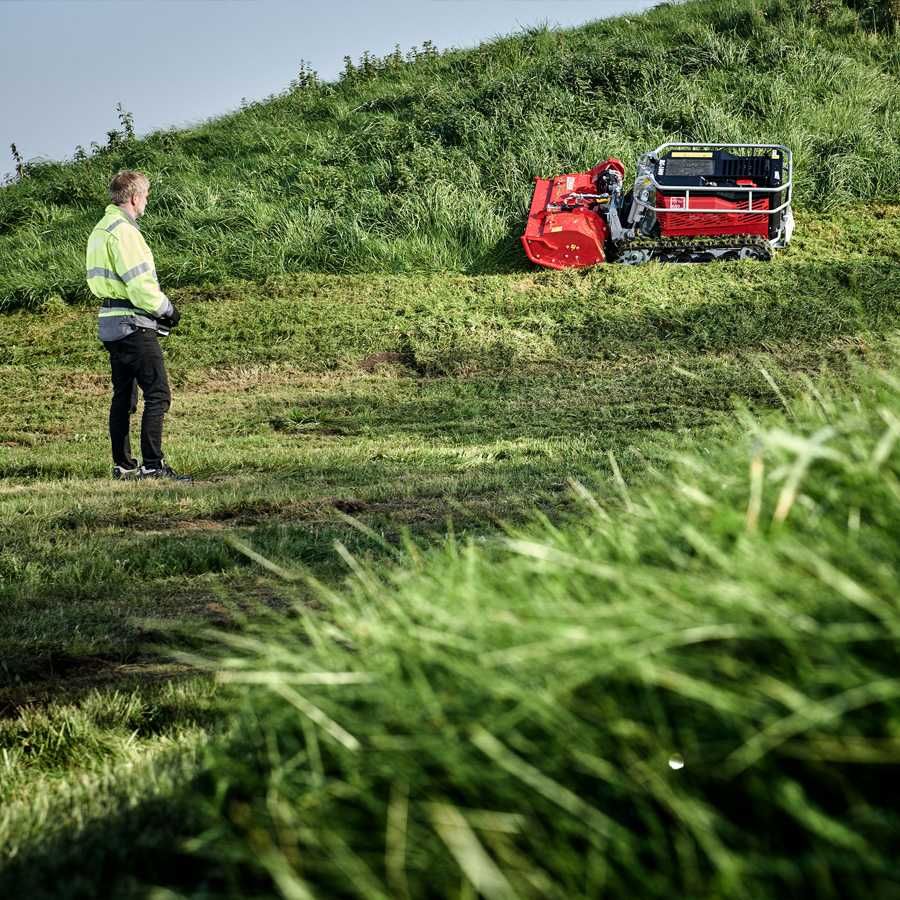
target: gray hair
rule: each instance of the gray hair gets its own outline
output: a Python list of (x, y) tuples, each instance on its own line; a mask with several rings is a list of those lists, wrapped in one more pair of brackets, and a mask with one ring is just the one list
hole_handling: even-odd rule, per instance
[(129, 170), (124, 170), (117, 173), (109, 184), (109, 195), (112, 202), (117, 205), (125, 204), (135, 195), (149, 190), (150, 184), (149, 179), (141, 172)]

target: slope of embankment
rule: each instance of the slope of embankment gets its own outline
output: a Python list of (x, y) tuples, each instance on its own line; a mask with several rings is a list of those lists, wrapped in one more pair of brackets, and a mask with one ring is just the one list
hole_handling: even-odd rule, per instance
[(0, 308), (39, 306), (47, 297), (89, 301), (82, 274), (84, 236), (96, 220), (111, 172), (128, 166), (145, 169), (155, 185), (145, 226), (165, 288), (310, 270), (338, 273), (505, 272), (528, 269), (517, 244), (534, 177), (581, 170), (613, 154), (632, 170), (637, 155), (667, 140), (766, 141), (788, 144), (796, 154), (798, 207), (806, 214), (840, 209), (851, 219), (853, 204), (900, 196), (900, 85), (897, 38), (873, 19), (836, 0), (696, 0), (684, 6), (663, 4), (645, 15), (600, 21), (571, 31), (535, 30), (463, 51), (418, 51), (410, 63), (398, 55), (350, 66), (338, 83), (311, 84), (308, 75), (284, 94), (188, 130), (160, 132), (138, 141), (118, 137), (87, 160), (40, 166), (0, 192)]

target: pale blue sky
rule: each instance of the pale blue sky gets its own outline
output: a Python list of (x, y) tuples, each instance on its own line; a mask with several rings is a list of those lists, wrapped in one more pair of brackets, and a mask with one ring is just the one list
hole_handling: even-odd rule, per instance
[(364, 49), (384, 56), (398, 43), (404, 51), (430, 38), (440, 49), (469, 46), (540, 23), (565, 27), (608, 16), (648, 9), (660, 0), (347, 0), (153, 0), (0, 0), (0, 174), (13, 169), (9, 145), (14, 140), (25, 158), (67, 159), (78, 144), (103, 143), (107, 131), (118, 126), (115, 107), (119, 101), (133, 113), (139, 135), (164, 127), (191, 124), (237, 109), (243, 98), (259, 99), (286, 88), (304, 58), (327, 80), (337, 76), (345, 54), (357, 59)]

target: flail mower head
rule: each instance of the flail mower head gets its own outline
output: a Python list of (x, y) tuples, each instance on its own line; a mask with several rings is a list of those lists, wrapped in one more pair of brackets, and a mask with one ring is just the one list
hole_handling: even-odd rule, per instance
[(789, 244), (794, 225), (791, 209), (792, 185), (792, 154), (782, 145), (667, 143), (639, 158), (634, 186), (626, 193), (623, 186), (625, 167), (613, 157), (586, 172), (562, 175), (549, 179), (537, 178), (522, 244), (531, 261), (550, 268), (584, 267), (607, 261), (636, 265), (653, 260), (665, 262), (703, 262), (733, 259), (771, 259), (773, 251)]

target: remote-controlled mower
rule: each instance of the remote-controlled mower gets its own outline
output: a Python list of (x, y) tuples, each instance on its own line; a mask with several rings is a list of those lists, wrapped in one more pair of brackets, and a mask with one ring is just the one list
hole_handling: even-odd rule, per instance
[(639, 158), (633, 188), (624, 192), (625, 166), (613, 157), (584, 172), (537, 179), (522, 243), (529, 258), (537, 264), (556, 269), (589, 266), (606, 261), (635, 265), (650, 262), (703, 262), (742, 259), (770, 260), (774, 250), (787, 246), (795, 226), (792, 213), (792, 156), (788, 147), (768, 144), (709, 144), (668, 142)]

